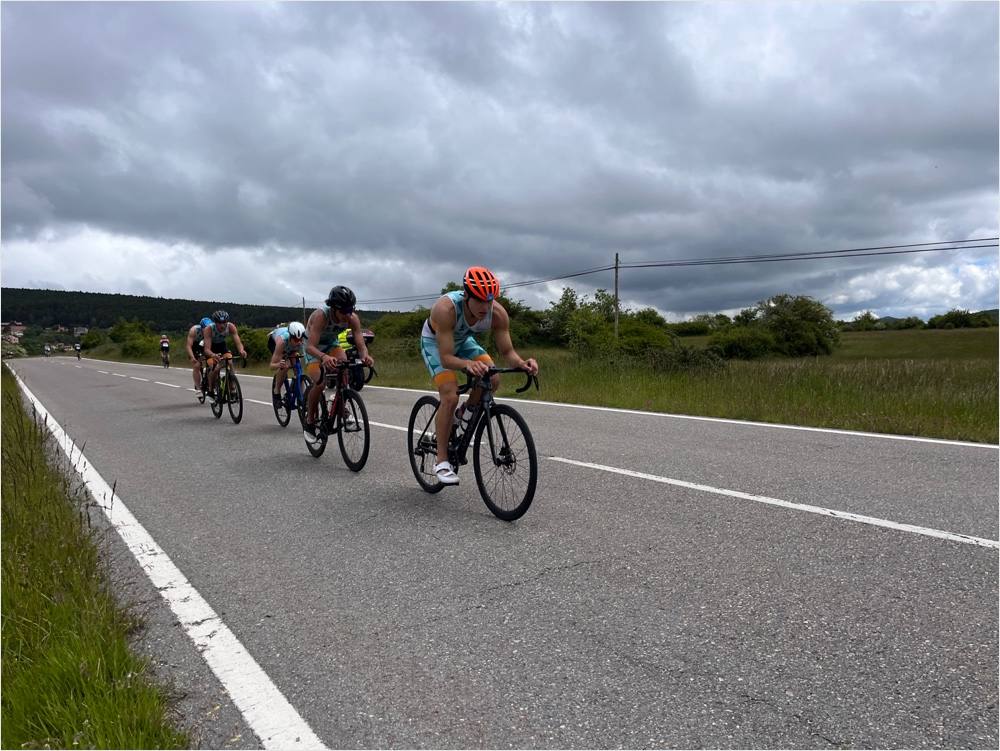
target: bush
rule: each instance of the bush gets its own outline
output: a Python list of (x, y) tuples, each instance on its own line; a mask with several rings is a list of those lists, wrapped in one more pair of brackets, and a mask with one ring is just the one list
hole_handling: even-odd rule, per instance
[(729, 359), (754, 359), (778, 352), (778, 345), (773, 334), (760, 326), (738, 326), (713, 334), (709, 340), (709, 348), (722, 357)]
[(386, 313), (374, 322), (370, 328), (376, 333), (379, 340), (390, 339), (411, 339), (415, 340), (420, 336), (423, 325), (429, 314), (429, 310), (425, 308), (419, 308), (415, 311), (403, 313)]
[(952, 309), (946, 313), (930, 318), (927, 324), (927, 328), (951, 329), (958, 328), (968, 328), (991, 327), (993, 323), (989, 316), (982, 313), (972, 314), (968, 310)]
[(793, 296), (782, 294), (760, 302), (756, 307), (757, 312), (756, 321), (775, 337), (777, 350), (784, 355), (793, 357), (826, 354), (830, 354), (839, 342), (839, 332), (831, 310), (818, 301), (806, 296)]
[(126, 357), (142, 358), (155, 357), (158, 353), (158, 344), (159, 340), (158, 336), (152, 335), (140, 335), (136, 334), (131, 336), (122, 343), (122, 355)]
[(271, 354), (267, 347), (268, 335), (272, 329), (266, 328), (260, 328), (238, 327), (240, 338), (243, 345), (247, 352), (248, 361), (253, 362), (270, 362)]
[(82, 337), (81, 344), (82, 349), (86, 350), (100, 345), (105, 342), (106, 338), (105, 333), (97, 329), (91, 329)]

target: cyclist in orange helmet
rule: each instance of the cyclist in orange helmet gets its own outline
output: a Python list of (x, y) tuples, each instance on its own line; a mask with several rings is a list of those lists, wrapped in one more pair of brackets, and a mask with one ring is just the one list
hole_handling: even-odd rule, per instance
[[(464, 369), (476, 376), (484, 375), (493, 364), (492, 359), (474, 338), (476, 334), (492, 331), (499, 353), (509, 367), (520, 367), (534, 374), (538, 374), (538, 363), (533, 359), (524, 359), (515, 351), (510, 334), (508, 313), (496, 299), (501, 291), (498, 279), (487, 267), (473, 266), (464, 273), (462, 290), (447, 293), (437, 300), (424, 324), (421, 339), (422, 356), (439, 393), (440, 403), (436, 418), (437, 458), (434, 470), (441, 484), (457, 485), (460, 479), (448, 460), (447, 447), (452, 421), (458, 407), (458, 384), (456, 371)], [(475, 406), (481, 395), (477, 388), (470, 392), (468, 403)], [(494, 389), (498, 384), (498, 377), (494, 376)]]

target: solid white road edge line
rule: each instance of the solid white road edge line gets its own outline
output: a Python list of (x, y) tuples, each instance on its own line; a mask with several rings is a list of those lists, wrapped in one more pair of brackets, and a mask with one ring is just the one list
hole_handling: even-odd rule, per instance
[[(498, 401), (522, 404), (533, 404), (563, 408), (610, 412), (631, 415), (638, 415), (744, 426), (836, 434), (851, 437), (875, 438), (999, 450), (1000, 444), (991, 444), (878, 433), (761, 422), (647, 411), (574, 404), (537, 400), (498, 398)], [(369, 385), (365, 388), (425, 394), (435, 394), (435, 391), (397, 387)], [(269, 376), (260, 376), (243, 373), (239, 377), (263, 378), (271, 381)], [(121, 363), (143, 367), (163, 367), (136, 363)], [(171, 365), (170, 369), (183, 370), (190, 372), (190, 368), (176, 368)], [(82, 358), (96, 362), (109, 362), (88, 358)]]
[(1000, 541), (992, 540), (890, 521), (873, 517), (787, 501), (704, 485), (614, 467), (551, 456), (550, 460), (563, 463), (676, 486), (703, 492), (732, 497), (836, 518), (958, 542), (996, 549), (1000, 550)]
[(14, 377), (79, 474), (115, 529), (169, 605), (191, 639), (266, 749), (326, 749), (324, 745), (246, 649), (131, 513), (122, 501), (19, 377)]

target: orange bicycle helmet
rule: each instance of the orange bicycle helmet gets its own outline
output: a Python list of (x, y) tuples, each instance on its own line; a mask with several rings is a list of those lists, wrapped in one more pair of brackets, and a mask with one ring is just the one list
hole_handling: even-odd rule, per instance
[(500, 294), (500, 284), (494, 273), (485, 267), (475, 266), (469, 268), (464, 275), (463, 284), (465, 292), (470, 295), (484, 301), (491, 301)]

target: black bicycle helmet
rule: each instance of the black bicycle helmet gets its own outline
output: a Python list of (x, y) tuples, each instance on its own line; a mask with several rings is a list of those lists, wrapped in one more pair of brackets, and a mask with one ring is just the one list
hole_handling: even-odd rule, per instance
[(212, 320), (216, 323), (223, 323), (229, 321), (229, 315), (226, 311), (222, 310), (217, 310), (211, 315)]
[(354, 311), (356, 301), (356, 297), (352, 290), (345, 286), (339, 285), (332, 288), (326, 301), (327, 305), (335, 309), (344, 313), (350, 313)]

